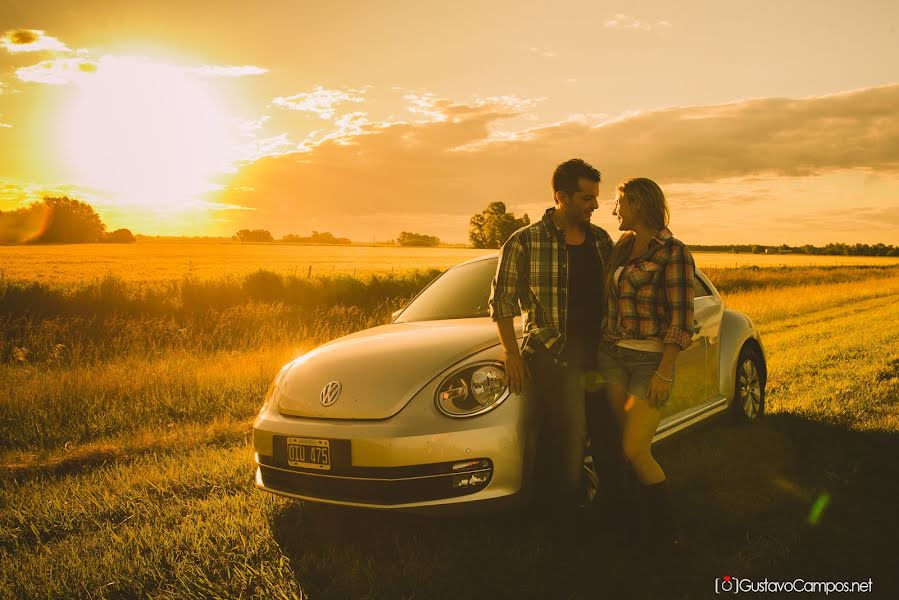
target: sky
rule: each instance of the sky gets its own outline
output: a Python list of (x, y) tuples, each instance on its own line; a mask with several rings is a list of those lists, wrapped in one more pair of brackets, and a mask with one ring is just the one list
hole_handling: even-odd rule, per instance
[(267, 229), (276, 236), (324, 231), (359, 241), (394, 239), (402, 230), (433, 235), (448, 243), (466, 243), (469, 218), (495, 200), (536, 220), (553, 202), (549, 179), (557, 163), (580, 156), (601, 170), (600, 206), (592, 221), (614, 233), (618, 225), (611, 213), (616, 183), (625, 177), (648, 177), (660, 184), (670, 204), (672, 232), (688, 244), (899, 243), (899, 3), (890, 1), (836, 2), (805, 1), (569, 2), (384, 2), (228, 1), (31, 1), (0, 4), (0, 210), (12, 210), (47, 195), (69, 195), (92, 203), (110, 230), (123, 227), (148, 235), (230, 236), (239, 229)]

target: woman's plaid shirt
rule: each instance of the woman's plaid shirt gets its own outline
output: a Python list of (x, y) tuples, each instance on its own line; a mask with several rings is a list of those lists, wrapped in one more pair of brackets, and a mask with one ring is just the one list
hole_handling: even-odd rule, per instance
[[(489, 303), (490, 315), (494, 321), (502, 318), (515, 317), (524, 312), (524, 351), (533, 351), (532, 343), (537, 342), (558, 354), (564, 348), (567, 317), (568, 285), (568, 252), (563, 231), (557, 227), (552, 218), (555, 208), (549, 208), (541, 220), (516, 231), (502, 247), (496, 275), (493, 281)], [(590, 224), (587, 239), (592, 240), (597, 252), (601, 269), (597, 277), (604, 278), (606, 265), (611, 254), (612, 240), (603, 228)]]
[[(694, 313), (694, 292), (693, 283), (695, 267), (693, 257), (683, 243), (673, 237), (670, 230), (663, 228), (657, 236), (651, 240), (647, 252), (632, 261), (625, 263), (617, 284), (613, 280), (608, 295), (608, 310), (604, 336), (607, 340), (632, 339), (649, 339), (678, 345), (683, 350), (691, 344)], [(627, 234), (618, 243), (633, 243), (633, 233)]]

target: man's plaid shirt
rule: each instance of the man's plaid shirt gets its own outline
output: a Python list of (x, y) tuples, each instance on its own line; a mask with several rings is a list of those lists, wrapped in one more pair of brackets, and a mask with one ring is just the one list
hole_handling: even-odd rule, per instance
[[(663, 228), (658, 235), (650, 241), (647, 251), (639, 257), (624, 264), (616, 286), (613, 278), (608, 300), (608, 310), (604, 336), (606, 340), (635, 339), (657, 340), (665, 344), (676, 344), (683, 350), (691, 344), (694, 312), (693, 302), (694, 296), (693, 282), (695, 266), (693, 257), (683, 243), (673, 237), (670, 230)], [(626, 233), (619, 243), (633, 243), (633, 234)]]
[[(563, 230), (557, 227), (553, 220), (554, 208), (549, 208), (539, 222), (533, 223), (516, 231), (502, 247), (496, 275), (493, 281), (489, 303), (489, 311), (493, 320), (524, 315), (524, 351), (531, 352), (536, 341), (557, 354), (564, 348), (568, 305), (568, 253)], [(608, 232), (590, 223), (585, 243), (593, 241), (601, 269), (596, 277), (605, 278), (605, 267), (611, 254), (612, 242)], [(604, 307), (596, 306), (598, 312)]]

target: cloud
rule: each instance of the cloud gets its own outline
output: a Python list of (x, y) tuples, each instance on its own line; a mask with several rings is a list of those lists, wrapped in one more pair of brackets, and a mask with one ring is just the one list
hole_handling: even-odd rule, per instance
[[(469, 105), (457, 104), (444, 100), (435, 100), (431, 107), (439, 107), (443, 118), (422, 123), (369, 123), (362, 114), (356, 113), (344, 117), (343, 127), (355, 134), (339, 137), (327, 137), (314, 144), (307, 144), (307, 151), (276, 157), (267, 157), (241, 170), (231, 185), (254, 188), (254, 192), (221, 201), (254, 207), (260, 219), (269, 219), (273, 211), (280, 212), (286, 220), (326, 215), (339, 208), (339, 214), (367, 215), (402, 212), (414, 207), (413, 212), (446, 212), (448, 207), (475, 206), (481, 204), (478, 198), (454, 198), (455, 194), (469, 194), (472, 159), (465, 154), (451, 151), (489, 136), (489, 123), (518, 114), (507, 103), (483, 101)], [(339, 200), (340, 207), (315, 202), (315, 197)], [(452, 201), (441, 202), (448, 194)]]
[(278, 156), (298, 151), (301, 147), (297, 143), (290, 140), (287, 132), (283, 132), (277, 135), (260, 139), (254, 138), (249, 142), (242, 145), (236, 153), (239, 161), (250, 163), (257, 161), (265, 157)]
[(553, 58), (557, 56), (557, 52), (548, 48), (542, 48), (532, 47), (528, 49), (530, 53), (540, 57)]
[(444, 109), (452, 104), (449, 100), (438, 98), (434, 93), (409, 92), (402, 97), (407, 101), (406, 111), (423, 116), (427, 118), (419, 123), (435, 122), (444, 121), (446, 117)]
[(613, 18), (606, 20), (603, 24), (605, 28), (624, 30), (638, 30), (649, 31), (657, 29), (663, 29), (672, 27), (671, 23), (665, 20), (660, 20), (653, 23), (644, 22), (634, 17), (624, 14), (618, 13)]
[(95, 73), (98, 69), (98, 62), (83, 58), (46, 59), (37, 64), (17, 69), (15, 74), (21, 81), (54, 85), (64, 85), (77, 82), (84, 77)]
[(185, 71), (202, 76), (221, 77), (239, 77), (259, 75), (267, 73), (268, 69), (252, 65), (234, 66), (201, 65), (203, 66), (187, 67)]
[(631, 174), (635, 171), (652, 172), (670, 181), (705, 181), (764, 173), (790, 177), (819, 174), (838, 169), (865, 168), (894, 172), (899, 169), (899, 121), (894, 116), (894, 108), (899, 100), (899, 84), (825, 96), (797, 99), (756, 99), (715, 106), (676, 108), (638, 113), (619, 120), (587, 129), (561, 126), (540, 132), (536, 137), (545, 143), (566, 137), (585, 137), (589, 146), (616, 172)]
[[(303, 223), (311, 218), (344, 222), (346, 235), (358, 236), (366, 218), (370, 224), (384, 214), (458, 214), (458, 219), (431, 233), (449, 240), (464, 238), (469, 216), (497, 199), (511, 207), (552, 204), (548, 180), (555, 165), (568, 158), (579, 155), (601, 169), (608, 194), (616, 181), (627, 176), (650, 176), (672, 190), (690, 191), (695, 208), (733, 202), (749, 205), (756, 198), (769, 200), (784, 188), (768, 184), (780, 178), (812, 178), (843, 170), (870, 170), (880, 173), (899, 173), (899, 121), (894, 116), (899, 100), (899, 84), (819, 97), (799, 99), (756, 99), (721, 105), (670, 108), (609, 117), (582, 114), (558, 123), (497, 135), (494, 128), (503, 121), (520, 116), (534, 101), (498, 97), (458, 103), (423, 93), (410, 98), (410, 109), (428, 117), (421, 122), (372, 122), (361, 112), (342, 116), (336, 130), (319, 133), (299, 145), (301, 152), (290, 152), (288, 138), (278, 138), (279, 149), (289, 153), (267, 157), (240, 169), (231, 185), (253, 191), (228, 191), (220, 201), (256, 209), (245, 224), (271, 228), (275, 222), (290, 230), (304, 230)], [(716, 193), (715, 182), (725, 182), (728, 194)]]
[(406, 110), (417, 115), (422, 115), (426, 119), (415, 122), (420, 125), (432, 122), (440, 122), (450, 119), (455, 119), (458, 123), (459, 116), (455, 113), (465, 112), (470, 108), (488, 107), (492, 110), (498, 111), (496, 116), (507, 115), (524, 115), (535, 108), (546, 97), (532, 98), (524, 98), (513, 95), (474, 97), (468, 105), (458, 104), (449, 99), (441, 98), (430, 92), (403, 90), (399, 88), (393, 89), (407, 92), (402, 96), (407, 102)]
[(364, 102), (366, 89), (346, 89), (342, 90), (332, 89), (326, 89), (318, 85), (314, 90), (307, 92), (302, 92), (289, 97), (277, 97), (272, 101), (273, 105), (298, 111), (313, 113), (322, 119), (329, 120), (334, 117), (337, 105), (349, 102), (354, 103)]
[(241, 131), (250, 132), (261, 130), (272, 118), (268, 115), (263, 115), (256, 119), (252, 120), (238, 120), (238, 127)]
[(0, 39), (0, 45), (11, 53), (38, 52), (42, 51), (61, 52), (70, 52), (70, 49), (63, 43), (54, 37), (46, 35), (44, 31), (40, 30), (20, 29), (14, 29), (6, 32)]
[(44, 60), (36, 64), (16, 69), (16, 75), (20, 81), (56, 85), (76, 84), (83, 81), (84, 77), (92, 75), (106, 68), (120, 68), (124, 65), (131, 64), (152, 65), (162, 69), (168, 69), (185, 73), (189, 75), (203, 77), (239, 77), (257, 75), (266, 73), (267, 69), (254, 66), (219, 66), (213, 65), (183, 66), (167, 64), (151, 60), (145, 57), (129, 56), (105, 55), (95, 60), (89, 57), (90, 51), (79, 50), (76, 57), (57, 58)]
[(853, 207), (851, 211), (844, 209), (824, 209), (811, 214), (797, 214), (792, 216), (789, 221), (790, 226), (801, 226), (807, 229), (816, 229), (832, 227), (834, 223), (840, 223), (840, 228), (849, 231), (868, 231), (875, 230), (885, 232), (895, 239), (895, 233), (899, 227), (899, 207), (888, 207), (864, 205), (858, 205)]
[(343, 115), (334, 121), (335, 130), (331, 133), (322, 137), (320, 142), (315, 141), (311, 138), (307, 138), (307, 142), (302, 146), (310, 147), (329, 139), (334, 139), (340, 144), (344, 144), (351, 143), (355, 137), (365, 135), (369, 133), (368, 126), (371, 122), (365, 112), (354, 112)]
[(736, 177), (704, 182), (666, 183), (664, 192), (669, 203), (685, 205), (692, 211), (713, 210), (722, 207), (733, 208), (756, 204), (777, 194), (785, 193), (782, 179), (777, 177)]

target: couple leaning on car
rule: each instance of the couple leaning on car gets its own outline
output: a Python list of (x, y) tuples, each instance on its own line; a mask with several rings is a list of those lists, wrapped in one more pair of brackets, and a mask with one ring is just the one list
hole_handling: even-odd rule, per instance
[[(504, 351), (507, 383), (514, 394), (529, 389), (536, 397), (538, 432), (536, 474), (538, 495), (553, 508), (575, 505), (580, 493), (588, 423), (595, 467), (600, 481), (599, 492), (591, 508), (608, 526), (639, 519), (644, 529), (638, 537), (648, 552), (675, 549), (677, 542), (665, 474), (653, 456), (650, 445), (673, 386), (677, 354), (689, 345), (692, 337), (694, 261), (689, 251), (667, 228), (669, 211), (660, 186), (645, 178), (627, 179), (618, 184), (614, 210), (623, 233), (614, 247), (608, 232), (589, 222), (596, 208), (601, 173), (583, 160), (573, 159), (559, 165), (551, 178), (555, 207), (547, 209), (542, 219), (515, 232), (502, 247), (489, 305)], [(627, 465), (639, 481), (640, 497), (627, 497)], [(512, 318), (524, 314), (524, 341), (519, 349)]]

